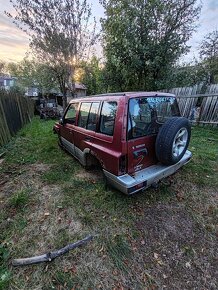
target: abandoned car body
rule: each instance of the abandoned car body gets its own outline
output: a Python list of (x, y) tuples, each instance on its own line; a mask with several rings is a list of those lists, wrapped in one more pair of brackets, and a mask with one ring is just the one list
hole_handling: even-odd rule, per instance
[(124, 193), (131, 194), (146, 188), (156, 183), (163, 178), (172, 174), (189, 161), (191, 157), (191, 152), (187, 150), (190, 138), (191, 130), (189, 122), (186, 118), (181, 117), (175, 95), (166, 93), (152, 92), (133, 92), (131, 93), (118, 93), (93, 96), (81, 99), (75, 99), (70, 102), (60, 122), (54, 125), (54, 132), (58, 134), (60, 145), (68, 151), (81, 162), (82, 165), (87, 167), (99, 163), (102, 168), (108, 183)]

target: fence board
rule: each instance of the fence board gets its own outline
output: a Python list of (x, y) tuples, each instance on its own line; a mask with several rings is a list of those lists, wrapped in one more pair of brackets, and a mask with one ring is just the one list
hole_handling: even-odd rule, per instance
[[(182, 116), (189, 118), (194, 123), (209, 124), (214, 125), (218, 125), (218, 84), (214, 84), (207, 87), (203, 94), (201, 93), (203, 86), (202, 84), (191, 87), (187, 87), (175, 88), (169, 90), (168, 92), (175, 94), (177, 97), (180, 110)], [(168, 90), (163, 90), (166, 91)]]
[(9, 141), (11, 137), (15, 135), (18, 130), (22, 128), (23, 125), (30, 121), (34, 114), (34, 105), (33, 101), (22, 96), (20, 96), (14, 92), (10, 91), (0, 90), (0, 146), (4, 145)]

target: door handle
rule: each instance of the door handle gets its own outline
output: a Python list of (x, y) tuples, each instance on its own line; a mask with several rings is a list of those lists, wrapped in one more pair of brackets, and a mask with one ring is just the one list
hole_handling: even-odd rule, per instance
[(91, 142), (92, 139), (89, 137), (85, 137), (84, 141)]
[(139, 158), (137, 157), (144, 155), (142, 156), (146, 156), (148, 154), (148, 150), (145, 148), (138, 150), (133, 152), (134, 158), (134, 159)]

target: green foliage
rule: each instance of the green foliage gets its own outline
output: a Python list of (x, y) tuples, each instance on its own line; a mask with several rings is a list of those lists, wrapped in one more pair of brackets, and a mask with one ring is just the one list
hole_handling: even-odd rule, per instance
[(83, 63), (84, 75), (82, 81), (87, 87), (87, 95), (92, 95), (99, 94), (107, 92), (107, 87), (105, 83), (104, 74), (105, 71), (103, 67), (101, 66), (100, 61), (96, 56), (93, 56), (90, 61), (86, 62)]
[(182, 87), (193, 86), (197, 84), (204, 83), (205, 83), (207, 79), (207, 75), (204, 68), (202, 63), (195, 60), (195, 62), (191, 64), (184, 64), (172, 66), (170, 70), (171, 73), (169, 74), (167, 79), (165, 81), (165, 88), (168, 89), (178, 87)]
[(218, 82), (218, 30), (214, 30), (214, 31), (206, 35), (203, 40), (200, 47), (200, 54), (202, 61), (202, 65), (207, 76), (207, 81), (209, 84)]
[(197, 0), (161, 1), (152, 0), (146, 1), (142, 0), (128, 1), (119, 0), (102, 1), (105, 8), (107, 18), (102, 20), (104, 44), (104, 51), (106, 59), (106, 70), (108, 75), (109, 89), (113, 91), (136, 90), (154, 90), (166, 87), (166, 81), (171, 73), (171, 69), (180, 56), (189, 50), (186, 43), (190, 37), (195, 27), (195, 21), (198, 17), (200, 9), (196, 4)]
[(0, 60), (0, 76), (5, 74), (5, 62), (2, 60)]
[(39, 91), (42, 95), (43, 96), (47, 94), (53, 89), (58, 88), (58, 84), (55, 80), (55, 75), (52, 69), (49, 65), (50, 64), (42, 63), (39, 62), (35, 59), (28, 59), (26, 56), (21, 62), (17, 63), (9, 63), (8, 65), (8, 69), (11, 75), (16, 76), (17, 78), (17, 85), (22, 89), (34, 87), (34, 88), (38, 88)]

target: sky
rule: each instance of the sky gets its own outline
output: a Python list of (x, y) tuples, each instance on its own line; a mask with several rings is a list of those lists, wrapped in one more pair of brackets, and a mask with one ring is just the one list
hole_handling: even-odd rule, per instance
[[(9, 62), (14, 61), (14, 62), (22, 60), (28, 50), (29, 39), (27, 35), (21, 31), (13, 24), (12, 20), (7, 17), (4, 13), (5, 10), (13, 13), (13, 8), (9, 0), (0, 0), (0, 59)], [(202, 4), (202, 9), (198, 25), (197, 31), (193, 33), (192, 37), (188, 43), (191, 47), (191, 51), (187, 55), (182, 58), (182, 61), (191, 62), (195, 57), (199, 57), (197, 51), (201, 41), (206, 34), (218, 28), (218, 0), (199, 0)], [(98, 0), (89, 0), (92, 4), (92, 12), (98, 22), (99, 22), (100, 18), (104, 16), (104, 10), (100, 4)], [(98, 24), (99, 29), (101, 24)], [(97, 51), (101, 51), (98, 48)]]

